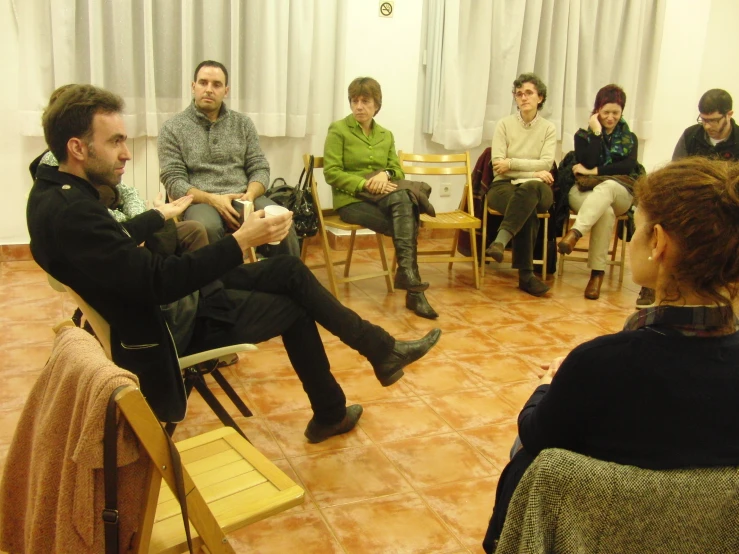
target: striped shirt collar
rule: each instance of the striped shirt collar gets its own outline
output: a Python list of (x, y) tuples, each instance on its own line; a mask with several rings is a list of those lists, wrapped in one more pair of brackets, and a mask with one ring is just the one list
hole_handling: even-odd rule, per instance
[(530, 122), (526, 123), (523, 119), (520, 113), (519, 109), (516, 113), (517, 118), (524, 128), (529, 128), (536, 124), (540, 119), (539, 112), (537, 111), (536, 115)]
[[(724, 323), (727, 312), (731, 315), (731, 308), (727, 306), (701, 306), (653, 306), (639, 310), (629, 317), (624, 326), (624, 330), (629, 331), (643, 328), (658, 327), (669, 328), (685, 336), (694, 336), (698, 337), (719, 336), (727, 334)], [(734, 317), (734, 332), (739, 331), (739, 319)]]

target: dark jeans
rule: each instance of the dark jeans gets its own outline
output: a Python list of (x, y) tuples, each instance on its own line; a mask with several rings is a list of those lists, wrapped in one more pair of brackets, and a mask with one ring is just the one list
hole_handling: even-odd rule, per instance
[(508, 231), (513, 235), (512, 243), (513, 261), (512, 267), (516, 269), (533, 270), (533, 257), (534, 247), (539, 227), (539, 221), (536, 214), (546, 212), (551, 206), (553, 202), (553, 194), (550, 186), (539, 180), (530, 180), (515, 186), (509, 181), (504, 180), (493, 182), (487, 194), (488, 205), (505, 216), (499, 228)]
[(393, 237), (393, 229), (391, 211), (391, 204), (404, 203), (413, 204), (408, 191), (404, 189), (401, 189), (389, 194), (376, 203), (368, 201), (356, 202), (342, 207), (336, 210), (342, 220), (348, 223), (364, 226), (380, 234)]
[(346, 400), (343, 391), (330, 372), (330, 366), (316, 324), (321, 325), (372, 362), (388, 355), (394, 347), (394, 338), (380, 327), (372, 324), (341, 304), (331, 293), (320, 284), (300, 259), (290, 256), (280, 256), (255, 263), (242, 265), (226, 274), (222, 281), (234, 306), (235, 322), (213, 318), (199, 318), (188, 353), (196, 352), (239, 343), (258, 343), (281, 335), (289, 358), (309, 398), (317, 422), (325, 424), (336, 423), (344, 417)]

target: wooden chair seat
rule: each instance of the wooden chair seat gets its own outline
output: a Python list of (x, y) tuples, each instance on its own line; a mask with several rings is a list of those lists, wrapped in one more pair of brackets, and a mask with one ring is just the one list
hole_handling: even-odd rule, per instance
[(480, 220), (476, 217), (468, 213), (461, 210), (454, 210), (456, 211), (440, 213), (436, 217), (432, 217), (426, 214), (421, 214), (420, 218), (423, 226), (429, 228), (440, 228), (455, 229), (461, 226), (467, 227), (470, 226), (480, 226)]
[[(218, 429), (176, 443), (183, 464), (223, 532), (230, 532), (302, 503), (305, 492), (229, 426)], [(179, 503), (166, 482), (161, 482), (151, 538), (150, 551), (160, 553), (180, 553), (187, 548)], [(192, 528), (194, 544), (201, 543), (197, 530)]]

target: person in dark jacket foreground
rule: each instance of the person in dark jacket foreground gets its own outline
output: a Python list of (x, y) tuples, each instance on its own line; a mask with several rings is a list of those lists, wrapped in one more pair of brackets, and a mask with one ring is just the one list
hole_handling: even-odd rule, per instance
[(636, 215), (636, 230), (629, 247), (634, 282), (655, 289), (657, 305), (637, 311), (629, 317), (622, 332), (597, 338), (575, 348), (566, 358), (555, 360), (518, 417), (519, 448), (514, 448), (511, 460), (499, 479), (493, 515), (482, 547), (491, 553), (503, 528), (509, 502), (522, 475), (538, 453), (547, 448), (562, 448), (602, 460), (656, 470), (697, 467), (737, 466), (739, 462), (739, 339), (734, 303), (739, 287), (739, 166), (695, 157), (672, 163), (637, 181), (634, 193), (639, 206)]

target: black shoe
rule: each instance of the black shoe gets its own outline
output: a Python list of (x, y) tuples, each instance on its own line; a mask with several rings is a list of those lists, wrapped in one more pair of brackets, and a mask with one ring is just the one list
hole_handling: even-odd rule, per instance
[(412, 292), (408, 291), (406, 295), (406, 308), (413, 311), (417, 315), (429, 319), (436, 319), (439, 315), (429, 304), (423, 292)]
[(392, 385), (404, 375), (403, 368), (424, 356), (438, 341), (441, 334), (441, 329), (435, 328), (422, 338), (417, 340), (409, 341), (395, 341), (395, 345), (392, 351), (382, 360), (372, 364), (377, 378), (384, 387)]
[(653, 305), (655, 302), (655, 290), (647, 287), (642, 287), (636, 302), (637, 307), (644, 307)]
[(363, 413), (362, 405), (356, 404), (347, 407), (345, 416), (340, 422), (332, 425), (323, 425), (318, 423), (313, 419), (309, 422), (304, 433), (309, 443), (319, 443), (324, 441), (333, 436), (346, 433), (352, 430)]
[(501, 263), (503, 260), (505, 247), (502, 243), (498, 242), (494, 242), (486, 249), (485, 253), (486, 257), (492, 257), (496, 262)]
[(405, 290), (413, 292), (422, 292), (429, 288), (429, 282), (422, 282), (417, 270), (409, 269), (405, 269), (401, 267), (398, 267), (394, 279), (394, 288), (396, 289)]
[(534, 296), (539, 297), (545, 295), (549, 290), (549, 286), (532, 275), (525, 281), (519, 280), (519, 289), (520, 289)]

